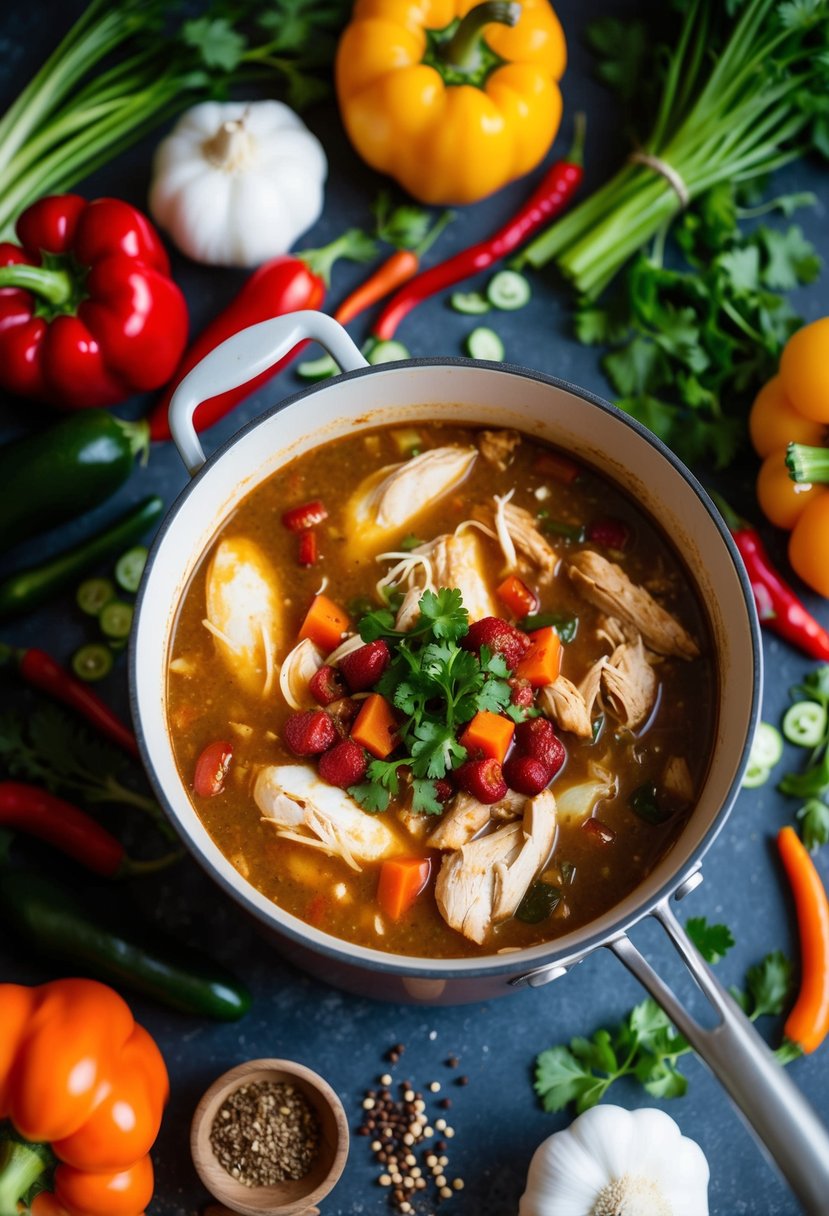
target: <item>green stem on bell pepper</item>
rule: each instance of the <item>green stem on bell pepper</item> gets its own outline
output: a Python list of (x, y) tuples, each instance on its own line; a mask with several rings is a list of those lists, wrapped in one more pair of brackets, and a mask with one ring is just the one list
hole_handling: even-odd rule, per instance
[(789, 443), (786, 453), (785, 462), (792, 480), (801, 484), (815, 483), (824, 484), (829, 482), (829, 448), (793, 443)]

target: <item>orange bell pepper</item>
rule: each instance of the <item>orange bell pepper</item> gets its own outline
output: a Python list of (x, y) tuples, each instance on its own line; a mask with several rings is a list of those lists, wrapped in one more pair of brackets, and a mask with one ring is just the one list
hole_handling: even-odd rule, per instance
[(566, 47), (561, 25), (548, 0), (522, 0), (519, 6), (492, 0), (432, 0), (426, 5), (410, 0), (358, 0), (340, 41), (335, 66), (336, 89), (342, 118), (352, 144), (369, 165), (394, 177), (409, 194), (425, 203), (463, 204), (477, 201), (536, 168), (549, 149), (560, 123), (562, 104), (558, 83), (566, 64)]
[(19, 1199), (57, 1158), (53, 1181), (32, 1206), (33, 1216), (141, 1216), (153, 1193), (153, 1172), (148, 1152), (156, 1137), (169, 1090), (167, 1072), (159, 1050), (147, 1032), (135, 1023), (124, 1000), (104, 984), (84, 979), (64, 979), (32, 988), (9, 984), (0, 984), (0, 1120), (8, 1120), (15, 1133), (9, 1140), (0, 1167), (0, 1216), (14, 1216)]

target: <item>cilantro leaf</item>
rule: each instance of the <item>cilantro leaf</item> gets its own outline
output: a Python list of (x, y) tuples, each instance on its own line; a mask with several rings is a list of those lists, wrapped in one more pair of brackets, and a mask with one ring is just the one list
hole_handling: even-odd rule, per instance
[(758, 964), (750, 968), (746, 975), (746, 985), (751, 1004), (750, 1016), (752, 1020), (765, 1014), (778, 1015), (783, 1012), (793, 985), (793, 964), (781, 951), (777, 950), (769, 954)]
[(764, 227), (757, 230), (757, 238), (762, 244), (767, 258), (762, 275), (764, 284), (769, 287), (782, 290), (791, 290), (799, 285), (813, 282), (820, 274), (821, 260), (811, 243), (805, 238), (800, 226), (793, 226), (784, 232)]
[(727, 952), (735, 945), (733, 936), (729, 928), (722, 924), (709, 924), (705, 917), (689, 918), (685, 929), (699, 952), (708, 963), (713, 964), (721, 960)]
[(452, 729), (447, 724), (428, 719), (418, 724), (414, 730), (415, 739), (411, 748), (413, 773), (419, 777), (439, 778), (466, 759), (466, 750), (457, 740)]
[(412, 810), (416, 813), (439, 814), (443, 812), (444, 807), (437, 797), (435, 784), (433, 780), (415, 778), (412, 783), (413, 793)]
[(378, 639), (382, 637), (395, 636), (395, 616), (389, 609), (378, 609), (363, 615), (358, 624), (358, 631), (363, 641), (367, 643)]
[(387, 810), (390, 799), (390, 791), (377, 781), (371, 781), (358, 784), (348, 788), (349, 795), (357, 801), (368, 813), (381, 813)]
[(419, 602), (421, 616), (428, 624), (436, 638), (444, 638), (457, 641), (468, 632), (468, 613), (462, 602), (461, 592), (456, 588), (440, 588), (437, 593), (425, 591)]
[(211, 68), (219, 68), (227, 72), (232, 72), (239, 66), (247, 46), (247, 39), (233, 27), (227, 19), (220, 17), (212, 19), (207, 16), (185, 22), (181, 32), (185, 44), (198, 50), (206, 67)]
[(545, 1111), (554, 1112), (562, 1110), (572, 1101), (580, 1104), (590, 1095), (589, 1105), (594, 1105), (600, 1100), (609, 1082), (602, 1086), (567, 1047), (563, 1045), (545, 1050), (537, 1056), (534, 1087)]
[(804, 845), (810, 852), (814, 852), (821, 847), (829, 842), (829, 806), (823, 801), (816, 798), (811, 798), (796, 812), (796, 816), (801, 822), (801, 833)]

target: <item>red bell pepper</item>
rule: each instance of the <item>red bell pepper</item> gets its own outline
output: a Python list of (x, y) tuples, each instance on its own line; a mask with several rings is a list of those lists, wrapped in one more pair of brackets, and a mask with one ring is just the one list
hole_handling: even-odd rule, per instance
[(69, 410), (115, 404), (133, 393), (156, 389), (168, 380), (176, 368), (187, 340), (187, 309), (183, 295), (169, 276), (169, 261), (156, 230), (140, 212), (121, 200), (104, 198), (89, 202), (75, 194), (44, 197), (23, 212), (15, 227), (20, 244), (0, 243), (0, 385), (11, 392)]
[[(155, 441), (169, 440), (168, 410), (173, 393), (190, 370), (218, 345), (241, 330), (263, 321), (304, 309), (319, 309), (323, 303), (332, 265), (338, 257), (364, 262), (374, 255), (375, 245), (363, 232), (353, 228), (324, 248), (274, 258), (260, 266), (246, 282), (239, 294), (224, 311), (217, 316), (195, 340), (184, 356), (174, 378), (148, 416), (151, 438)], [(197, 432), (201, 432), (220, 420), (238, 403), (265, 383), (294, 358), (308, 342), (299, 344), (275, 365), (244, 385), (201, 402), (195, 411), (193, 423)]]

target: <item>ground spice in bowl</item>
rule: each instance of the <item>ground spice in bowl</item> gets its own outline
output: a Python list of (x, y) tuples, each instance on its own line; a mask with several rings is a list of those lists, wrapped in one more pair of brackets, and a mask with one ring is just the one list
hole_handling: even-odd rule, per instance
[(242, 1085), (229, 1094), (218, 1110), (211, 1126), (209, 1140), (217, 1161), (234, 1179), (248, 1187), (270, 1186), (280, 1182), (298, 1180), (306, 1176), (312, 1168), (320, 1146), (320, 1129), (316, 1114), (301, 1091), (289, 1082), (257, 1081)]

